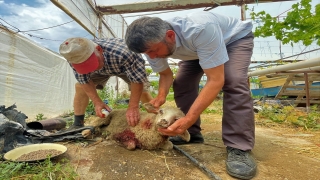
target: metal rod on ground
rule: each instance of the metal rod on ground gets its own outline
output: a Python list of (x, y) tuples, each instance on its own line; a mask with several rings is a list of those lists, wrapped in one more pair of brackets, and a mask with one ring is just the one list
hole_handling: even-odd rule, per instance
[(199, 167), (201, 169), (206, 172), (208, 176), (216, 180), (223, 180), (220, 177), (215, 174), (210, 170), (206, 168), (203, 164), (198, 161), (193, 157), (181, 149), (179, 148), (175, 145), (173, 145), (173, 148), (177, 150), (183, 154)]

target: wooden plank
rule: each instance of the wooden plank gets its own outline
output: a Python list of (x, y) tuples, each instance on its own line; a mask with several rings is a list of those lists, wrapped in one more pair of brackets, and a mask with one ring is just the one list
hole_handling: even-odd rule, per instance
[[(306, 99), (301, 99), (303, 100), (294, 100), (294, 103), (297, 104), (302, 103), (306, 103)], [(312, 100), (311, 98), (310, 103), (313, 104), (320, 104), (320, 100)]]
[[(303, 89), (306, 87), (303, 85), (289, 85), (285, 87), (286, 89), (291, 88), (299, 89)], [(320, 89), (320, 86), (314, 86), (310, 85), (309, 88), (310, 89), (315, 89), (313, 90)]]
[[(306, 95), (306, 93), (303, 89), (302, 91), (286, 91), (282, 92), (282, 94), (280, 95), (285, 96), (293, 96)], [(310, 96), (319, 96), (320, 98), (320, 91), (311, 91), (309, 92)]]
[[(310, 102), (312, 104), (320, 104), (320, 86), (312, 86), (313, 81), (318, 81), (320, 80), (320, 76), (318, 75), (313, 74), (309, 76), (309, 73), (308, 76), (308, 80), (307, 84), (309, 89), (306, 92), (306, 85), (292, 85), (293, 83), (291, 82), (295, 82), (295, 84), (300, 83), (306, 83), (306, 80), (304, 76), (301, 77), (299, 73), (299, 75), (295, 74), (291, 74), (286, 80), (279, 92), (276, 96), (275, 98), (278, 99), (282, 97), (283, 96), (297, 96), (296, 100), (293, 102), (297, 105), (300, 103), (305, 103), (307, 107), (310, 106)], [(307, 92), (309, 93), (307, 99)]]
[[(310, 81), (320, 81), (319, 77), (313, 76), (315, 77), (311, 77), (307, 79)], [(294, 81), (305, 81), (304, 77), (296, 77), (295, 76)]]
[(258, 78), (263, 88), (274, 87), (278, 86), (282, 86), (286, 81), (287, 77), (286, 76), (282, 76), (269, 78), (266, 76), (259, 76)]
[(271, 87), (281, 86), (285, 83), (285, 79), (279, 79), (277, 80), (273, 80), (260, 82), (262, 86), (262, 87), (266, 88)]
[(285, 88), (288, 84), (289, 86), (289, 84), (291, 81), (293, 77), (293, 75), (289, 75), (286, 80), (286, 81), (282, 87), (279, 92), (276, 96), (275, 98), (277, 99), (281, 97), (283, 92), (286, 88)]

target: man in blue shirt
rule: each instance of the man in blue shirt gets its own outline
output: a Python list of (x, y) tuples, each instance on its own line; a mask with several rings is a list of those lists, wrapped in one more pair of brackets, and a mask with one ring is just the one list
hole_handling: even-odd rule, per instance
[(144, 103), (149, 102), (152, 98), (148, 91), (148, 82), (145, 67), (145, 61), (140, 54), (135, 53), (129, 50), (123, 40), (118, 38), (99, 39), (91, 40), (84, 38), (76, 37), (65, 40), (60, 46), (59, 50), (61, 55), (64, 56), (70, 65), (78, 82), (75, 86), (74, 109), (74, 124), (68, 129), (74, 129), (84, 126), (84, 114), (90, 98), (95, 106), (96, 116), (103, 117), (102, 108), (111, 111), (108, 105), (105, 104), (98, 95), (96, 89), (103, 89), (103, 87), (111, 76), (118, 76), (128, 83), (130, 88), (131, 92), (128, 108), (126, 114), (127, 120), (129, 125), (134, 126), (138, 123), (140, 118), (139, 107), (139, 99)]
[[(249, 179), (255, 176), (257, 166), (251, 154), (254, 145), (255, 135), (255, 129), (253, 107), (251, 95), (247, 79), (248, 66), (250, 64), (253, 46), (252, 22), (243, 22), (235, 18), (223, 16), (215, 13), (202, 11), (190, 14), (185, 17), (176, 17), (166, 20), (162, 20), (156, 17), (141, 17), (130, 24), (127, 30), (125, 40), (129, 49), (137, 53), (145, 53), (148, 60), (153, 70), (160, 73), (158, 96), (149, 102), (157, 108), (164, 104), (171, 85), (173, 85), (174, 93), (174, 97), (177, 105), (187, 115), (179, 120), (166, 129), (159, 129), (160, 133), (170, 136), (175, 136), (187, 130), (188, 130), (191, 136), (190, 142), (186, 142), (176, 136), (170, 140), (175, 144), (198, 143), (203, 143), (200, 124), (200, 115), (213, 101), (217, 96), (221, 89), (223, 90), (223, 106), (222, 129), (223, 141), (227, 148), (227, 158), (226, 162), (227, 172), (232, 176), (244, 179)], [(167, 61), (168, 57), (176, 59), (180, 59), (179, 66), (175, 79)], [(199, 94), (199, 82), (204, 73), (207, 77), (207, 82)]]

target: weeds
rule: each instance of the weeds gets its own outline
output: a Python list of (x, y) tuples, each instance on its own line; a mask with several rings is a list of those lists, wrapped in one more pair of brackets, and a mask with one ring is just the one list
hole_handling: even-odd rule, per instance
[(43, 113), (40, 113), (36, 115), (36, 121), (44, 120), (45, 118)]
[[(105, 87), (101, 90), (97, 90), (98, 96), (111, 108), (117, 108), (115, 109), (123, 108), (127, 108), (128, 106), (128, 104), (126, 103), (122, 103), (123, 100), (125, 100), (129, 98), (125, 96), (120, 96), (114, 97), (116, 96), (114, 91), (113, 89), (108, 87)], [(89, 104), (86, 109), (86, 116), (89, 116), (94, 114), (95, 112), (95, 110), (93, 102), (90, 99)], [(119, 103), (120, 101), (121, 103)]]
[(223, 114), (222, 105), (223, 101), (218, 98), (218, 99), (213, 101), (210, 106), (206, 108), (203, 112), (205, 114), (212, 114), (210, 113), (221, 115)]
[(262, 106), (262, 110), (258, 112), (257, 117), (261, 119), (266, 119), (266, 121), (270, 120), (277, 123), (289, 125), (293, 125), (298, 127), (302, 127), (305, 129), (309, 129), (320, 130), (320, 114), (317, 105), (312, 106), (310, 112), (308, 113), (298, 109), (292, 106), (282, 106), (278, 104), (265, 104)]
[(62, 159), (61, 163), (54, 163), (50, 160), (50, 156), (46, 160), (39, 162), (34, 163), (20, 162), (9, 162), (11, 161), (0, 162), (0, 179), (7, 180), (15, 180), (19, 179), (28, 180), (37, 180), (50, 179), (54, 180), (58, 179), (71, 180), (75, 179), (79, 176), (77, 174), (67, 160), (63, 159)]

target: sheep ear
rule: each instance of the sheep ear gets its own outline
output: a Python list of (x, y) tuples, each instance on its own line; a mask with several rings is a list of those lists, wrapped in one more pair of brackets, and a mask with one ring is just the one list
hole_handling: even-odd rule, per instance
[(182, 134), (178, 135), (180, 137), (184, 140), (188, 142), (190, 141), (190, 135), (188, 131), (186, 131)]
[(144, 103), (143, 106), (147, 111), (147, 112), (151, 112), (157, 114), (158, 114), (159, 109), (158, 111), (151, 103)]

